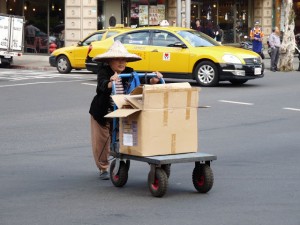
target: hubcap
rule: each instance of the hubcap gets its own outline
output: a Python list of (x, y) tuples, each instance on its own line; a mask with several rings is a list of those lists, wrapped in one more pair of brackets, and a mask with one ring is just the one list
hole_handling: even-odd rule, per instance
[(204, 65), (200, 67), (198, 71), (198, 77), (201, 83), (208, 84), (210, 84), (213, 80), (215, 75), (215, 71), (214, 71), (213, 67), (212, 67), (209, 65)]
[(159, 184), (158, 179), (155, 179), (155, 182), (152, 184), (151, 185), (153, 190), (157, 191), (159, 187)]
[(65, 71), (67, 68), (67, 61), (65, 59), (61, 59), (57, 62), (59, 63), (57, 64), (59, 69), (62, 71)]
[(200, 175), (198, 182), (197, 181), (198, 186), (203, 186), (205, 181), (203, 174), (201, 177)]

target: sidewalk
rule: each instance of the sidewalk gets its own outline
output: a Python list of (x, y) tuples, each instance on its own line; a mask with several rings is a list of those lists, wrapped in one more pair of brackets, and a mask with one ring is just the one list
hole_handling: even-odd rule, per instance
[(21, 55), (23, 56), (18, 57), (14, 57), (13, 62), (11, 66), (11, 68), (18, 69), (38, 70), (55, 70), (56, 72), (56, 68), (55, 67), (51, 67), (49, 63), (49, 56), (51, 55), (42, 54), (44, 55), (25, 54)]

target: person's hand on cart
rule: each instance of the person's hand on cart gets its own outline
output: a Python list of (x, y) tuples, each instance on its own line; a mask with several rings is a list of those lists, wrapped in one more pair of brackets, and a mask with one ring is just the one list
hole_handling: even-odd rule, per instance
[(114, 81), (118, 81), (121, 80), (118, 73), (116, 71), (113, 76), (110, 77), (110, 82), (108, 84), (108, 88), (112, 88), (112, 84)]
[(163, 78), (163, 75), (158, 71), (152, 73), (156, 74), (156, 77), (152, 77), (150, 80), (150, 84), (155, 84), (159, 83), (161, 78)]

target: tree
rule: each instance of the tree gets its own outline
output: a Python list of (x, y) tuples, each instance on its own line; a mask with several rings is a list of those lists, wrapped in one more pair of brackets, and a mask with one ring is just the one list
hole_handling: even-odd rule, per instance
[(295, 37), (294, 32), (295, 24), (294, 19), (295, 21), (295, 13), (293, 7), (293, 0), (284, 0), (285, 6), (284, 12), (285, 14), (284, 29), (283, 38), (280, 50), (280, 56), (278, 65), (278, 69), (281, 71), (293, 71), (294, 69), (293, 65), (295, 46)]

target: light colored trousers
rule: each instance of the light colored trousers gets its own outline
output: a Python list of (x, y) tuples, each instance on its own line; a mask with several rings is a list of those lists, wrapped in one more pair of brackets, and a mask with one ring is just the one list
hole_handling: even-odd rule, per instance
[(109, 159), (110, 151), (110, 145), (111, 141), (110, 132), (110, 125), (108, 122), (106, 126), (101, 126), (91, 115), (91, 137), (93, 153), (94, 158), (96, 165), (99, 169), (100, 170), (107, 170), (109, 166), (108, 157)]

